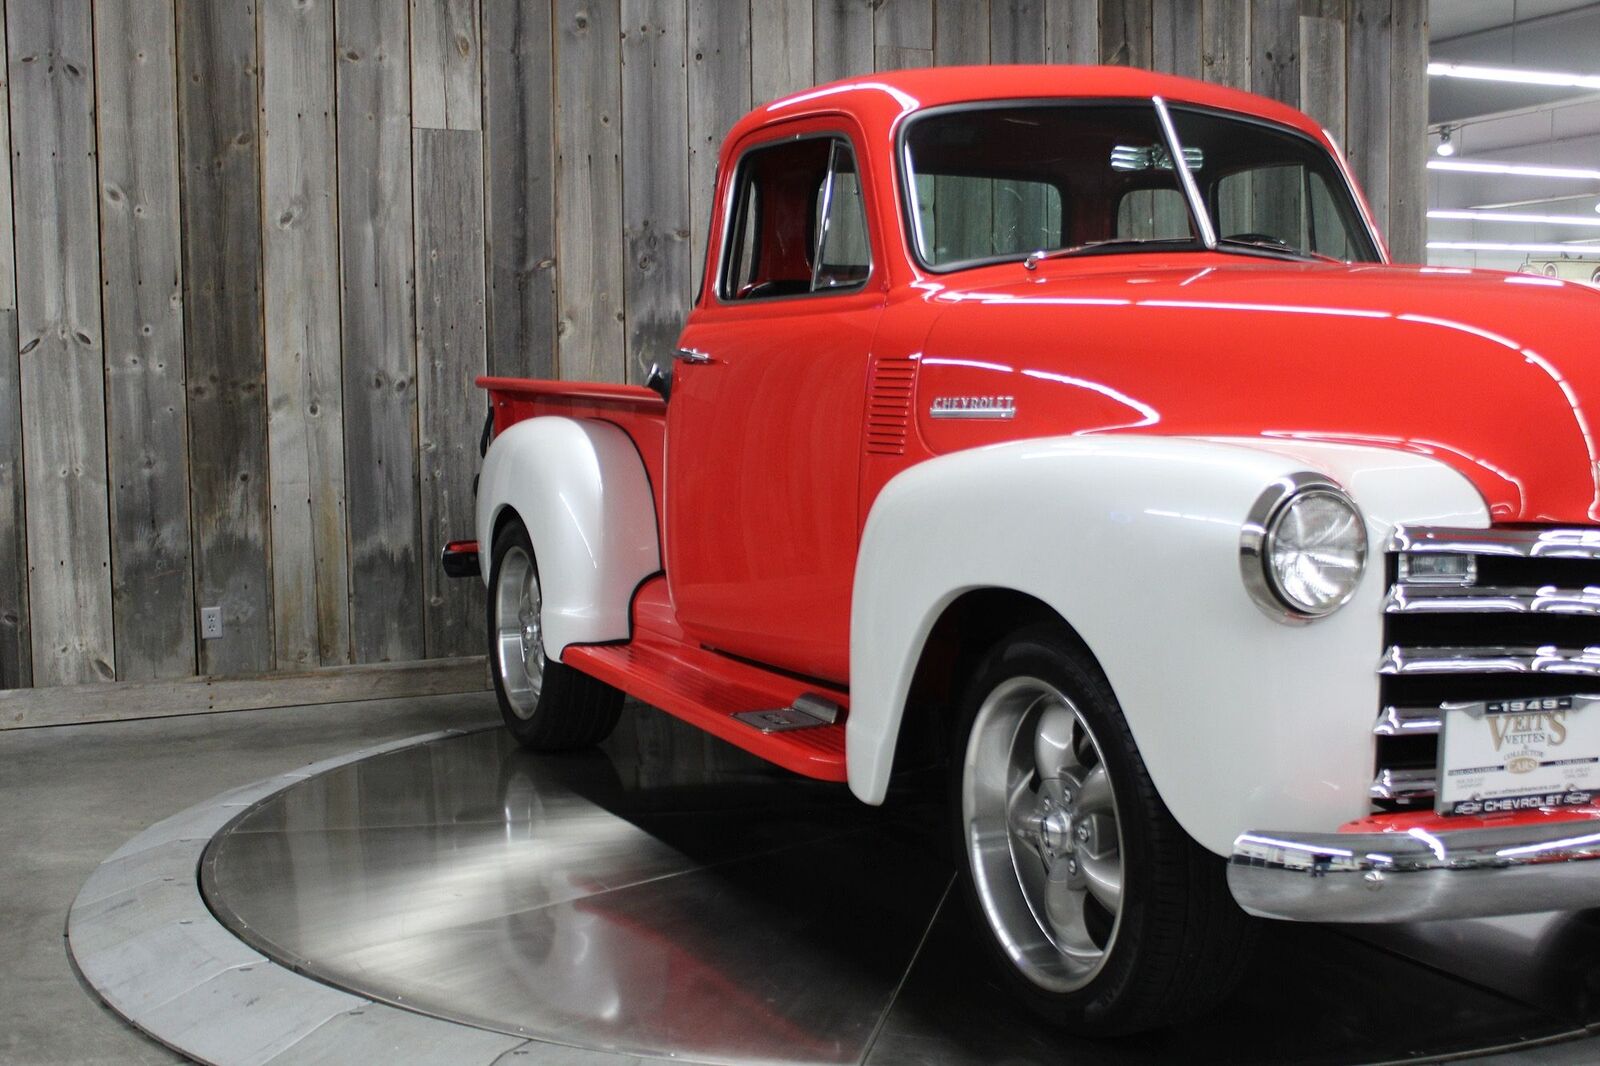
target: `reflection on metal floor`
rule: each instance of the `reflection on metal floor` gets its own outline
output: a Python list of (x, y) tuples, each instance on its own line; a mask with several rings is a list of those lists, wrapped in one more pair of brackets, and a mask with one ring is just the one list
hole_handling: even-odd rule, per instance
[(375, 999), (489, 1029), (590, 1049), (702, 1062), (833, 1063), (1366, 1062), (1448, 1054), (1580, 1035), (1600, 1014), (1600, 919), (1582, 915), (1360, 931), (1274, 924), (1249, 978), (1227, 1006), (1199, 1026), (1110, 1042), (1077, 1041), (1037, 1024), (1013, 1006), (983, 972), (946, 889), (952, 876), (936, 830), (938, 803), (911, 789), (880, 810), (861, 807), (841, 788), (784, 775), (655, 711), (631, 710), (603, 750), (550, 758), (519, 752), (500, 730), (432, 741), (337, 768), (266, 798), (213, 840), (202, 863), (202, 888), (216, 915), (257, 950), (322, 980)]

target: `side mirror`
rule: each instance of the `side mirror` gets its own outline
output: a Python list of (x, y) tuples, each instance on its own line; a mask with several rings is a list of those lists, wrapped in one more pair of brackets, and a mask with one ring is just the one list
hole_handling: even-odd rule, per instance
[(664, 402), (669, 400), (672, 382), (672, 373), (670, 367), (664, 369), (661, 364), (658, 362), (651, 365), (644, 381), (646, 387), (658, 393)]

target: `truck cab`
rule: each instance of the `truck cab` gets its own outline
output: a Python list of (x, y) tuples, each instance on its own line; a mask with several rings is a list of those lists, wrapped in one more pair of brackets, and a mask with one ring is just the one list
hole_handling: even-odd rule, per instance
[(485, 578), (492, 672), (509, 729), (537, 751), (585, 747), (610, 733), (626, 693), (797, 773), (844, 783), (864, 802), (881, 804), (909, 734), (927, 738), (948, 767), (949, 830), (962, 892), (1002, 979), (1039, 1012), (1087, 1033), (1129, 1032), (1201, 1012), (1227, 990), (1261, 918), (1374, 922), (1511, 913), (1600, 903), (1600, 680), (1600, 459), (1585, 399), (1600, 388), (1592, 351), (1600, 292), (1552, 278), (1394, 266), (1337, 144), (1299, 111), (1235, 90), (1122, 68), (990, 67), (897, 72), (832, 84), (768, 104), (734, 126), (722, 148), (705, 274), (678, 344), (644, 385), (487, 379), (492, 421), (477, 498), (477, 539), (447, 549), (447, 568)]

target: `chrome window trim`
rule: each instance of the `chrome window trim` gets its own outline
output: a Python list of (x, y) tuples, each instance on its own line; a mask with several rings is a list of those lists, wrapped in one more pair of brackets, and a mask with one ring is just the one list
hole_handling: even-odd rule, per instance
[(1168, 147), (1180, 185), (1188, 201), (1192, 224), (1198, 227), (1202, 243), (1208, 251), (1215, 251), (1218, 244), (1217, 233), (1188, 163), (1186, 154), (1164, 99), (1157, 94), (1152, 99), (1160, 124), (1168, 143)]
[[(829, 129), (783, 135), (755, 142), (743, 148), (733, 162), (732, 172), (722, 204), (722, 227), (717, 243), (718, 250), (717, 269), (709, 292), (716, 306), (732, 308), (825, 296), (857, 295), (872, 285), (877, 275), (877, 258), (874, 252), (873, 223), (866, 205), (867, 192), (862, 167), (862, 156), (850, 134), (845, 129)], [(828, 139), (846, 144), (856, 162), (858, 181), (862, 188), (862, 206), (867, 232), (868, 274), (859, 282), (851, 285), (782, 295), (727, 299), (725, 295), (728, 255), (734, 236), (732, 231), (734, 208), (737, 199), (741, 174), (748, 156), (759, 151), (814, 139)], [(826, 182), (831, 184), (836, 148), (830, 148)], [(813, 268), (813, 285), (815, 274), (815, 262)]]
[(1368, 551), (1362, 512), (1341, 486), (1324, 475), (1307, 471), (1287, 475), (1274, 481), (1257, 497), (1241, 529), (1239, 553), (1241, 576), (1252, 601), (1269, 617), (1286, 624), (1305, 624), (1330, 615), (1350, 601), (1359, 585), (1359, 581), (1338, 601), (1322, 611), (1313, 613), (1288, 603), (1278, 590), (1268, 571), (1275, 523), (1289, 503), (1303, 494), (1317, 492), (1334, 494), (1347, 502), (1363, 524), (1363, 542), (1361, 547), (1359, 572), (1364, 573)]

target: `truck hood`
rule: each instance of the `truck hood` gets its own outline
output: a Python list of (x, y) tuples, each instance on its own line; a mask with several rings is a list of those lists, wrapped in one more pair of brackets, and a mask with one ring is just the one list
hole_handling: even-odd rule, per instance
[(1486, 271), (1208, 259), (1173, 268), (1171, 259), (1146, 267), (1079, 260), (1045, 263), (1035, 275), (1015, 269), (997, 284), (943, 289), (928, 297), (943, 308), (923, 346), (916, 405), (919, 432), (931, 451), (942, 452), (1023, 437), (1110, 432), (1267, 438), (1386, 446), (1434, 456), (1474, 482), (1497, 522), (1600, 523), (1600, 292), (1585, 285)]

